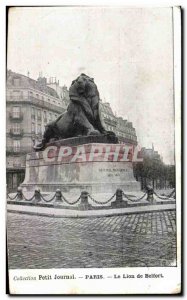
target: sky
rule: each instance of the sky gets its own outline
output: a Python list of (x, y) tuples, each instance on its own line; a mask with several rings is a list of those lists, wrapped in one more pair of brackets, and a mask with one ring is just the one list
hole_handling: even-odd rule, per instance
[(72, 81), (82, 72), (94, 78), (102, 100), (110, 103), (114, 113), (132, 122), (136, 130), (139, 146), (151, 148), (153, 143), (155, 149), (160, 153), (165, 163), (170, 164), (174, 163), (174, 110), (173, 79), (173, 56), (172, 13), (171, 8), (135, 8), (113, 7), (49, 7), (25, 8), (11, 8), (9, 13), (7, 67), (13, 71), (27, 75), (28, 70), (31, 78), (36, 79), (41, 71), (44, 77), (56, 77), (60, 84), (70, 86)]

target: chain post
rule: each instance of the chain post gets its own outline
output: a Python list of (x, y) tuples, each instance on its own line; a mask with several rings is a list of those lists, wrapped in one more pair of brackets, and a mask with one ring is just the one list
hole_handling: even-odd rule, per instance
[(55, 195), (55, 199), (54, 203), (58, 203), (59, 204), (63, 202), (62, 198), (62, 194), (60, 189), (57, 189)]
[(88, 199), (88, 195), (90, 194), (86, 191), (82, 191), (81, 194), (80, 199), (81, 201), (79, 205), (79, 208), (83, 210), (87, 210), (92, 208), (93, 207), (89, 204)]
[(128, 202), (127, 200), (123, 200), (123, 191), (121, 189), (117, 189), (116, 192), (116, 197), (115, 201), (111, 202), (111, 207), (116, 208), (122, 207), (126, 207), (128, 206)]
[(117, 189), (116, 192), (116, 201), (119, 202), (123, 201), (123, 191), (121, 189)]
[(19, 187), (17, 189), (17, 201), (22, 201), (23, 200), (23, 196), (22, 189), (23, 188)]
[(148, 186), (147, 188), (146, 186), (147, 197), (147, 201), (149, 201), (152, 205), (155, 201), (154, 198), (153, 194), (154, 196), (154, 191), (152, 187)]
[(36, 203), (40, 202), (42, 200), (41, 197), (40, 190), (38, 187), (36, 190), (35, 188), (34, 197), (34, 201), (32, 202)]

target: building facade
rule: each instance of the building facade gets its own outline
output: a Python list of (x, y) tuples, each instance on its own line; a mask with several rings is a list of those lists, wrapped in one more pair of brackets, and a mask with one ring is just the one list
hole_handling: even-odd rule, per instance
[(135, 129), (133, 126), (132, 122), (125, 120), (121, 117), (119, 117), (115, 116), (111, 108), (109, 103), (105, 103), (101, 101), (100, 102), (100, 111), (101, 119), (102, 119), (104, 123), (104, 127), (109, 131), (113, 131), (116, 135), (118, 137), (119, 143), (123, 143), (137, 145), (137, 138)]
[(62, 101), (65, 106), (67, 107), (69, 103), (70, 99), (69, 98), (69, 92), (67, 86), (65, 86), (65, 85), (61, 87), (59, 84), (59, 80), (56, 80), (56, 77), (50, 77), (47, 82), (47, 86), (48, 86), (54, 89), (56, 92), (58, 96)]
[(31, 152), (34, 140), (41, 138), (47, 123), (57, 118), (59, 114), (66, 110), (66, 106), (55, 90), (47, 85), (47, 81), (45, 77), (39, 77), (38, 80), (34, 80), (26, 76), (8, 70), (7, 75), (6, 108), (6, 151), (7, 157), (6, 161), (7, 173), (7, 186), (8, 190), (15, 190), (19, 184), (24, 180), (26, 153)]
[[(27, 76), (13, 72), (10, 69), (7, 73), (6, 110), (6, 151), (7, 157), (6, 161), (7, 175), (7, 187), (8, 191), (14, 191), (24, 179), (26, 154), (33, 151), (33, 144), (35, 140), (40, 140), (45, 128), (46, 124), (55, 119), (62, 113), (65, 112), (69, 103), (69, 91), (65, 85), (61, 87), (56, 79), (51, 77), (48, 81), (40, 72), (38, 79), (34, 80)], [(115, 132), (118, 137), (120, 143), (129, 143), (135, 145), (137, 144), (137, 139), (136, 132), (131, 122), (115, 116), (111, 108), (109, 103), (100, 101), (100, 111), (101, 119), (106, 130)]]

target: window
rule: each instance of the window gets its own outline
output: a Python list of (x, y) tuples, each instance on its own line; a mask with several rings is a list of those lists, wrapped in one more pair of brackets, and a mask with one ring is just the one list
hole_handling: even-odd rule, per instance
[(39, 108), (37, 111), (37, 115), (38, 119), (41, 119), (41, 110)]
[(14, 118), (19, 118), (20, 116), (21, 111), (20, 106), (13, 106), (12, 110), (12, 114)]
[(36, 108), (32, 107), (31, 112), (31, 118), (34, 119), (35, 119), (35, 109)]
[(39, 98), (39, 96), (40, 95), (36, 94), (36, 98)]
[(31, 99), (32, 101), (33, 96), (33, 92), (31, 91), (30, 90), (28, 95), (29, 99)]
[(13, 143), (13, 151), (16, 152), (20, 152), (20, 140), (14, 140)]
[(19, 86), (20, 84), (20, 78), (15, 78), (13, 79), (13, 83), (15, 86)]
[(19, 134), (20, 132), (20, 124), (16, 123), (14, 125), (13, 123), (13, 128), (12, 129), (14, 134)]
[(52, 113), (49, 113), (49, 121), (52, 121)]
[(41, 124), (38, 124), (37, 129), (37, 133), (40, 134), (41, 132)]
[(45, 121), (47, 120), (47, 115), (45, 110), (43, 113), (44, 122)]
[(14, 95), (20, 92), (18, 91), (20, 90), (15, 89), (17, 90), (13, 90), (11, 91), (13, 94)]
[(19, 100), (20, 96), (20, 91), (18, 90), (13, 90), (13, 99), (15, 100)]
[(21, 167), (21, 163), (20, 158), (16, 158), (16, 160), (15, 158), (13, 164), (14, 166), (15, 167)]
[(34, 133), (35, 133), (35, 124), (36, 123), (32, 122), (31, 127), (31, 132)]

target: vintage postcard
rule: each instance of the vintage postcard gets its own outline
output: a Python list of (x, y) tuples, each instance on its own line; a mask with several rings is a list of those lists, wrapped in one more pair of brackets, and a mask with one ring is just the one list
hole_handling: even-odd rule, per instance
[(7, 7), (7, 59), (6, 82), (6, 167), (7, 189), (7, 249), (9, 288), (9, 293), (17, 295), (62, 294), (76, 295), (175, 294), (181, 294), (181, 7), (75, 6), (28, 6), (17, 7)]

